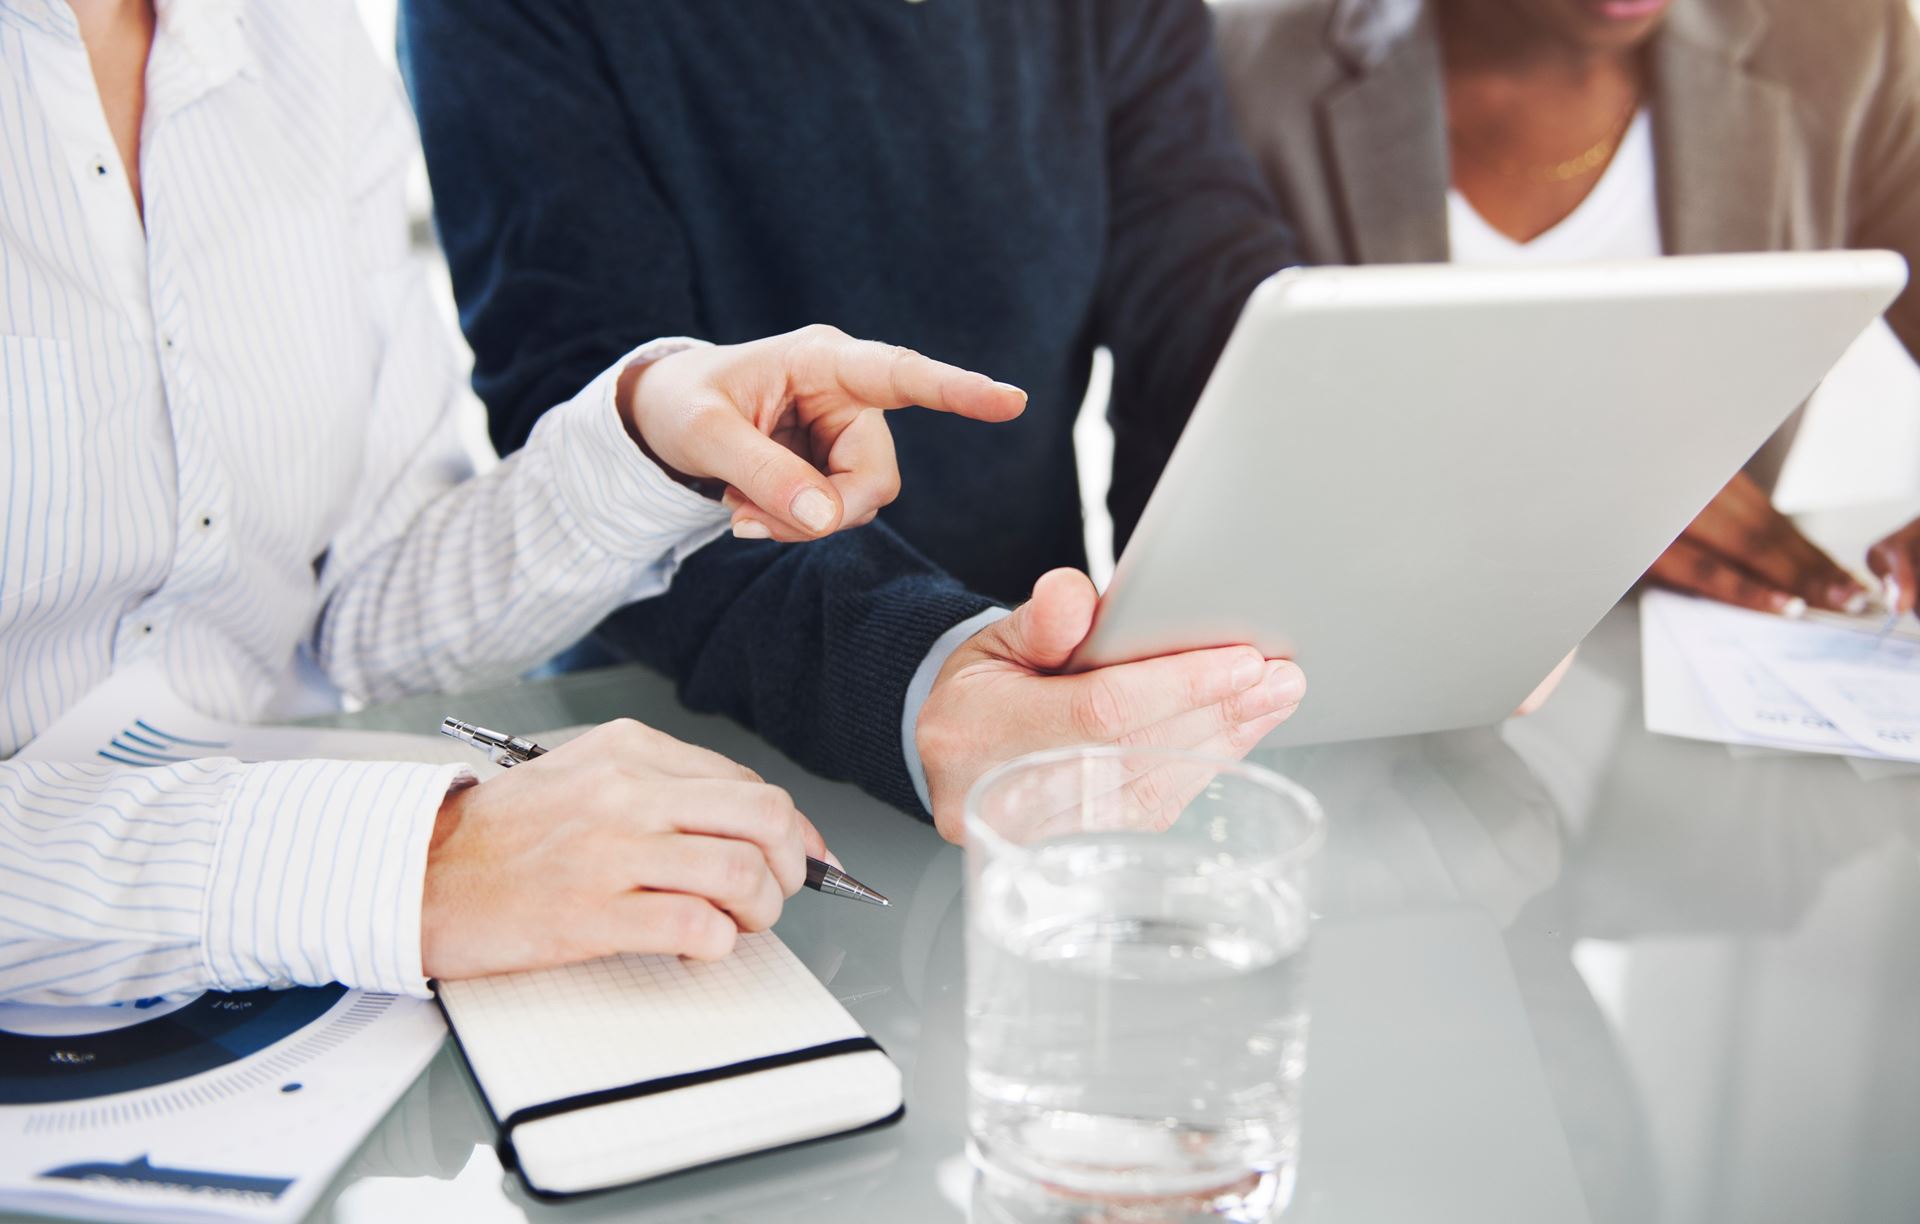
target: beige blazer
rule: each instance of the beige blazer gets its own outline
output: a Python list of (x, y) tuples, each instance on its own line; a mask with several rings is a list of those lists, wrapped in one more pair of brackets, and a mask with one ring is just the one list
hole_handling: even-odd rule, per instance
[[(1664, 245), (1673, 254), (1799, 249), (1888, 248), (1903, 253), (1920, 277), (1920, 34), (1906, 0), (1675, 0), (1651, 48), (1651, 103)], [(1431, 0), (1225, 0), (1217, 6), (1218, 37), (1241, 130), (1297, 234), (1304, 259), (1317, 263), (1428, 262), (1449, 257), (1445, 197), (1450, 183), (1440, 51)], [(1887, 318), (1908, 349), (1920, 359), (1920, 287), (1909, 287)]]

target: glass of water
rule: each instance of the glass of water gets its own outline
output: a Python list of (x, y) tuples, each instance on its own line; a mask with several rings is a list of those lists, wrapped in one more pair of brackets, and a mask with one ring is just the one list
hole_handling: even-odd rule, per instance
[(975, 1220), (1082, 1224), (1089, 1221), (1265, 1221), (1279, 1215), (1291, 1193), (1299, 1139), (1297, 1108), (1307, 1028), (1304, 980), (1314, 879), (1325, 819), (1313, 795), (1269, 770), (1202, 756), (1148, 749), (1084, 748), (1028, 756), (989, 773), (972, 789), (967, 808), (969, 1131), (976, 1167)]

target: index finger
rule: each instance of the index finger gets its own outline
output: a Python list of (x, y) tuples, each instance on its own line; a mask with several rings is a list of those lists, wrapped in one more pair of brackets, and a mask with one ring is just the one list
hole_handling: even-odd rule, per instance
[(1086, 742), (1108, 742), (1183, 715), (1214, 706), (1263, 683), (1268, 667), (1257, 651), (1247, 647), (1227, 647), (1195, 651), (1111, 666), (1077, 675), (1058, 677), (1054, 683), (1066, 705), (1064, 725)]
[(772, 785), (699, 779), (681, 783), (678, 796), (686, 801), (676, 806), (674, 825), (683, 833), (731, 838), (756, 844), (786, 896), (797, 892), (805, 880), (804, 859), (820, 835), (798, 810), (787, 792)]
[(1026, 392), (983, 375), (937, 361), (904, 347), (842, 337), (821, 341), (817, 350), (826, 360), (817, 372), (803, 364), (802, 369), (868, 407), (887, 409), (918, 406), (984, 421), (1005, 421), (1021, 415), (1027, 402)]

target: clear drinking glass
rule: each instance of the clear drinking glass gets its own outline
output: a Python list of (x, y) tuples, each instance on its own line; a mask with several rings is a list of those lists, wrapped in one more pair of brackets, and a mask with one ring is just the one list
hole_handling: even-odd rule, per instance
[(967, 805), (969, 1130), (976, 1167), (975, 1221), (1258, 1221), (1276, 1217), (1291, 1194), (1298, 1144), (1297, 1105), (1307, 1031), (1304, 979), (1314, 879), (1325, 819), (1313, 795), (1265, 768), (1170, 751), (1085, 747), (1029, 756), (993, 771), (976, 783)]

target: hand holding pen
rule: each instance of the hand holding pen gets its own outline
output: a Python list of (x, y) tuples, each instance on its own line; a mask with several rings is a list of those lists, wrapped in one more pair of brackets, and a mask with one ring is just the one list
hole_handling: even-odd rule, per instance
[[(492, 761), (503, 768), (509, 768), (545, 755), (547, 749), (527, 739), (482, 727), (448, 716), (441, 724), (441, 733), (469, 744), (487, 754)], [(810, 855), (806, 861), (805, 886), (824, 893), (881, 906), (890, 906), (890, 899), (859, 882), (834, 865)]]
[[(428, 978), (452, 979), (555, 966), (622, 953), (665, 954), (710, 961), (730, 954), (741, 934), (770, 928), (810, 874), (807, 858), (826, 859), (825, 843), (788, 794), (726, 758), (629, 720), (617, 719), (474, 785), (456, 786), (442, 798), (427, 845), (420, 923), (420, 964)], [(392, 870), (404, 872), (422, 848), (410, 841), (396, 843)]]

